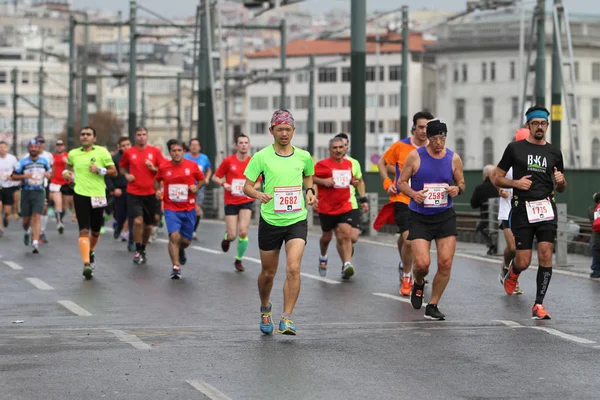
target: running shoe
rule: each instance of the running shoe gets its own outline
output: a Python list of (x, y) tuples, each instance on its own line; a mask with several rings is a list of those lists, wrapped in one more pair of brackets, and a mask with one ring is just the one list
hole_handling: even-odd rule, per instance
[(9, 223), (8, 217), (5, 215), (3, 218), (3, 227), (6, 228), (8, 227)]
[(198, 239), (198, 237), (195, 231), (193, 234), (192, 240), (197, 241)]
[(437, 304), (428, 304), (426, 307), (425, 314), (425, 318), (432, 320), (445, 320), (445, 315), (441, 312), (439, 310), (437, 306)]
[(114, 224), (113, 225), (113, 237), (116, 241), (120, 237), (122, 232), (123, 226), (116, 223)]
[(1, 238), (4, 234), (4, 231), (1, 227), (0, 229), (0, 236)]
[(83, 269), (83, 276), (88, 280), (92, 278), (93, 274), (93, 270), (90, 265), (89, 263), (85, 263)]
[(158, 227), (154, 226), (153, 228), (152, 226), (151, 239), (153, 242), (157, 239), (158, 235)]
[(92, 249), (92, 251), (90, 251), (89, 256), (90, 263), (89, 263), (92, 270), (94, 270), (96, 266), (95, 261), (95, 253)]
[(128, 244), (127, 248), (129, 252), (135, 252), (135, 244), (133, 243), (129, 244)]
[(141, 262), (142, 264), (146, 264), (147, 262), (147, 256), (145, 251), (143, 251), (139, 254), (141, 254)]
[(31, 241), (31, 234), (29, 232), (25, 232), (24, 235), (24, 242), (25, 246), (29, 246)]
[(287, 335), (296, 335), (297, 333), (292, 320), (288, 319), (289, 318), (282, 317), (282, 318), (279, 323), (278, 331), (280, 334)]
[(185, 249), (179, 249), (179, 261), (182, 266), (186, 264), (187, 263), (187, 259), (185, 251)]
[(503, 285), (505, 290), (508, 295), (512, 295), (515, 291), (518, 285), (518, 281), (519, 275), (518, 275), (513, 272), (513, 268), (511, 267), (508, 273), (503, 280)]
[(541, 304), (535, 304), (533, 308), (532, 309), (532, 319), (537, 320), (542, 320), (551, 319), (551, 318), (550, 314), (546, 312), (545, 307)]
[(40, 236), (40, 242), (45, 243), (49, 243), (49, 241), (46, 236), (44, 232), (42, 232)]
[(143, 260), (142, 254), (140, 251), (136, 251), (134, 255), (133, 262), (136, 264), (142, 264)]
[(411, 294), (411, 305), (412, 305), (414, 309), (420, 309), (422, 306), (423, 300), (423, 296), (424, 288), (425, 284), (419, 284), (415, 281), (413, 284), (413, 286)]
[(180, 279), (181, 277), (181, 267), (179, 266), (173, 266), (171, 273), (171, 279)]
[(122, 242), (126, 242), (128, 239), (128, 237), (129, 233), (125, 231), (120, 233), (120, 238)]
[(244, 272), (245, 271), (245, 267), (243, 265), (242, 260), (236, 259), (234, 263), (234, 266), (236, 270), (240, 272)]
[(267, 334), (268, 335), (273, 333), (274, 326), (272, 320), (272, 304), (273, 303), (269, 302), (268, 311), (261, 311), (261, 318), (260, 329), (263, 334)]
[(57, 225), (57, 231), (60, 233), (58, 234), (63, 234), (64, 232), (64, 224), (60, 222)]
[(221, 243), (221, 247), (223, 252), (227, 253), (230, 247), (230, 244), (231, 242), (225, 238), (224, 238)]
[(342, 279), (347, 280), (349, 280), (354, 274), (355, 273), (353, 265), (349, 264), (347, 265), (342, 266), (342, 270), (341, 275), (342, 275)]
[(33, 248), (32, 253), (35, 254), (39, 254), (39, 245), (37, 244), (33, 244)]
[(403, 277), (399, 291), (401, 296), (408, 297), (411, 293), (411, 292), (413, 284), (412, 277), (408, 276), (404, 277)]
[(328, 257), (324, 257), (319, 256), (319, 266), (318, 270), (319, 274), (321, 277), (325, 277), (327, 274), (327, 269)]
[(518, 283), (517, 284), (517, 285), (514, 292), (513, 293), (513, 294), (518, 295), (524, 294), (523, 293), (523, 292)]

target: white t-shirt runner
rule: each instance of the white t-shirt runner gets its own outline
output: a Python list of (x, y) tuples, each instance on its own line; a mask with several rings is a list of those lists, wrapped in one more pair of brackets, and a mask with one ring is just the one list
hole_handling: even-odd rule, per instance
[[(513, 193), (512, 189), (502, 189), (510, 193), (509, 198), (499, 197), (499, 205), (498, 220), (502, 221), (504, 220), (508, 220), (510, 214), (511, 208), (511, 202)], [(512, 166), (508, 171), (505, 177), (512, 180), (513, 176)]]
[(17, 159), (14, 155), (10, 154), (6, 154), (4, 158), (0, 157), (0, 187), (5, 188), (16, 187), (20, 185), (22, 181), (15, 181), (8, 179), (16, 167), (18, 163)]

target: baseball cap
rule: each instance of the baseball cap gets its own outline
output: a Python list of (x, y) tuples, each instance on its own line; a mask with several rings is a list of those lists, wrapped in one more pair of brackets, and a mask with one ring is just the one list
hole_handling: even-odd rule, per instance
[(35, 139), (38, 143), (43, 142), (45, 143), (45, 140), (43, 136), (37, 136)]
[(63, 140), (62, 139), (58, 139), (56, 142), (56, 145), (63, 145), (65, 144)]
[(434, 120), (430, 120), (427, 124), (427, 136), (428, 138), (439, 135), (446, 136), (447, 134), (447, 127), (446, 123), (442, 120), (436, 119), (432, 119)]

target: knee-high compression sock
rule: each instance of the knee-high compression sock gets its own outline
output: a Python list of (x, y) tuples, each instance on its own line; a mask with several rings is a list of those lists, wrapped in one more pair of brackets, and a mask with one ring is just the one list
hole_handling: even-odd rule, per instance
[(87, 237), (80, 237), (79, 240), (79, 246), (82, 258), (84, 262), (85, 263), (89, 264), (90, 262), (90, 239)]
[(47, 225), (48, 220), (48, 216), (46, 215), (42, 215), (41, 218), (41, 231), (42, 233), (46, 231), (45, 230)]
[(243, 257), (247, 249), (249, 244), (249, 240), (248, 237), (244, 237), (246, 238), (238, 238), (237, 253), (236, 259), (241, 260)]
[(542, 304), (548, 288), (551, 279), (552, 273), (552, 267), (543, 268), (545, 267), (539, 267), (538, 269), (536, 281), (537, 285), (536, 297), (535, 304)]

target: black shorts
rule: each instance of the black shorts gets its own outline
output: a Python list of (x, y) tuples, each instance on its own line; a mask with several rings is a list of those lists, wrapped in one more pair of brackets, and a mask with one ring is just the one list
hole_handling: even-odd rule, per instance
[(14, 203), (14, 193), (21, 188), (18, 187), (20, 186), (14, 186), (12, 187), (8, 187), (0, 189), (0, 203), (1, 203), (6, 206), (12, 206)]
[(259, 222), (258, 235), (259, 249), (263, 251), (280, 250), (284, 242), (287, 242), (294, 239), (302, 239), (307, 242), (308, 225), (306, 219), (288, 226), (274, 226), (269, 224), (261, 217)]
[(532, 250), (534, 237), (536, 238), (538, 243), (543, 242), (547, 242), (554, 243), (557, 235), (557, 221), (556, 217), (557, 213), (556, 207), (554, 207), (555, 220), (551, 221), (534, 223), (530, 223), (528, 219), (526, 210), (524, 206), (519, 205), (511, 210), (510, 221), (511, 230), (515, 239), (516, 247), (517, 250)]
[(394, 202), (395, 214), (395, 221), (398, 228), (398, 233), (402, 234), (409, 229), (409, 223), (410, 211), (408, 205), (404, 203), (400, 202)]
[(139, 196), (127, 193), (127, 198), (128, 214), (130, 218), (134, 219), (138, 217), (143, 217), (144, 224), (149, 225), (153, 225), (155, 220), (155, 215), (160, 213), (160, 207), (155, 195)]
[(73, 196), (74, 194), (74, 185), (73, 183), (69, 183), (69, 184), (62, 185), (60, 189), (60, 193), (66, 196)]
[(241, 210), (248, 210), (252, 211), (253, 209), (253, 205), (254, 201), (251, 201), (246, 203), (233, 205), (229, 204), (225, 204), (224, 209), (225, 215), (228, 216), (237, 216)]
[(510, 221), (508, 220), (500, 220), (499, 223), (498, 229), (503, 229), (501, 230), (510, 229)]
[(104, 221), (104, 207), (94, 208), (92, 206), (90, 197), (74, 194), (74, 199), (75, 213), (76, 213), (79, 230), (90, 230), (93, 232), (98, 232), (100, 231)]
[(451, 236), (457, 236), (456, 215), (453, 208), (450, 208), (438, 214), (427, 215), (421, 214), (410, 210), (409, 231), (408, 240), (423, 239), (430, 242), (435, 239), (439, 239)]
[(352, 227), (357, 227), (361, 220), (357, 220), (357, 214), (352, 210), (350, 211), (342, 214), (333, 215), (325, 214), (319, 214), (320, 223), (323, 232), (329, 232), (337, 227), (338, 224), (342, 224), (344, 223), (349, 225)]

